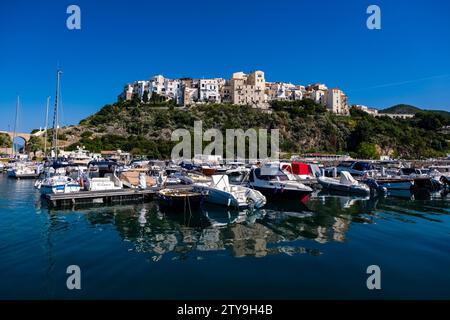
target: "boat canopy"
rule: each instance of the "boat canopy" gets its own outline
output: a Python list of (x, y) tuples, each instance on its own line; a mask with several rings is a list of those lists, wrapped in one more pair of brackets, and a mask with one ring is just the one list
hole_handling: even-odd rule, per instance
[(309, 175), (309, 168), (308, 164), (303, 163), (299, 162), (292, 162), (291, 165), (293, 174), (302, 175)]
[(358, 184), (358, 183), (348, 171), (342, 171), (340, 177), (340, 183), (344, 185), (353, 185)]
[(213, 175), (212, 178), (214, 187), (219, 190), (229, 190), (230, 184), (229, 185), (229, 180), (227, 175)]

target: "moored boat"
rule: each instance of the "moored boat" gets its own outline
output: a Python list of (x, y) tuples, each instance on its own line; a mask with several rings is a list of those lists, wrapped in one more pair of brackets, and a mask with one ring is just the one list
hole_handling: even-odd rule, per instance
[(204, 196), (201, 192), (195, 192), (186, 190), (182, 190), (166, 188), (161, 190), (157, 192), (157, 197), (161, 205), (166, 206), (172, 208), (182, 209), (186, 211), (189, 210), (195, 209), (199, 207)]
[(250, 173), (249, 178), (249, 186), (254, 189), (259, 191), (268, 197), (294, 198), (298, 198), (302, 199), (312, 193), (313, 189), (296, 180), (293, 176), (281, 170), (278, 163), (266, 163), (260, 168), (253, 168)]
[(266, 198), (258, 191), (247, 187), (235, 185), (229, 185), (228, 175), (212, 175), (212, 182), (208, 183), (198, 183), (194, 184), (194, 191), (205, 193), (207, 194), (205, 201), (211, 203), (231, 207), (243, 208), (247, 207), (262, 208), (266, 203)]
[(385, 187), (389, 190), (410, 190), (414, 183), (414, 179), (408, 178), (399, 178), (401, 177), (393, 178), (386, 178), (380, 177), (382, 178), (375, 178), (376, 182), (381, 186)]
[(318, 178), (318, 182), (323, 188), (327, 190), (340, 192), (352, 194), (361, 194), (366, 195), (370, 194), (370, 187), (363, 183), (361, 183), (354, 179), (351, 174), (347, 171), (341, 171), (340, 180), (333, 178), (322, 176)]
[(78, 192), (81, 190), (81, 185), (74, 179), (70, 177), (62, 175), (56, 175), (51, 177), (45, 178), (38, 184), (36, 186), (41, 192), (41, 194), (69, 193)]

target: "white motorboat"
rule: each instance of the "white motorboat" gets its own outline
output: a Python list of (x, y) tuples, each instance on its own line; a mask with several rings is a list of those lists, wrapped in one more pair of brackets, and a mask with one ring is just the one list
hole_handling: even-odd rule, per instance
[(312, 193), (313, 189), (300, 182), (291, 174), (281, 170), (279, 163), (266, 163), (260, 168), (253, 168), (250, 173), (249, 180), (249, 186), (252, 188), (261, 192), (265, 195), (271, 197), (294, 198), (302, 198)]
[(41, 166), (37, 164), (32, 163), (28, 163), (16, 162), (13, 167), (9, 168), (8, 171), (8, 176), (11, 177), (18, 179), (34, 179), (38, 177), (40, 173), (41, 169)]
[(349, 172), (351, 175), (356, 176), (364, 176), (364, 175), (372, 173), (376, 171), (375, 168), (372, 163), (360, 161), (342, 161), (336, 168), (336, 170), (338, 174), (344, 171)]
[[(99, 191), (114, 190), (118, 190), (123, 188), (123, 184), (117, 175), (117, 170), (118, 164), (113, 161), (91, 161), (88, 166), (87, 175), (83, 181), (83, 187), (88, 191)], [(91, 171), (92, 167), (96, 169), (95, 171)]]
[(84, 147), (81, 147), (77, 146), (77, 150), (76, 150), (69, 154), (68, 159), (69, 157), (69, 163), (73, 164), (74, 165), (78, 165), (86, 167), (93, 158), (90, 156), (88, 151), (86, 151)]
[(54, 175), (56, 176), (49, 177), (37, 182), (35, 186), (40, 190), (42, 194), (71, 193), (76, 192), (80, 192), (81, 188), (80, 184), (73, 178), (62, 175)]
[(225, 173), (229, 178), (230, 182), (236, 184), (242, 183), (248, 176), (250, 172), (250, 169), (245, 167), (246, 166), (239, 166), (237, 167), (228, 169)]
[(84, 186), (86, 190), (91, 191), (100, 191), (113, 190), (117, 190), (122, 189), (122, 187), (120, 183), (120, 180), (116, 183), (113, 178), (109, 177), (98, 177), (94, 178), (88, 178), (86, 181)]
[(247, 207), (262, 208), (266, 203), (266, 198), (259, 191), (251, 189), (247, 187), (234, 185), (230, 185), (227, 175), (212, 175), (212, 182), (208, 183), (194, 183), (194, 191), (205, 193), (206, 195), (205, 201), (211, 203), (229, 207), (231, 206), (240, 208)]
[(353, 177), (348, 171), (341, 171), (339, 181), (338, 179), (322, 176), (318, 178), (318, 181), (324, 189), (330, 190), (353, 194), (370, 194), (370, 187), (363, 183), (357, 181)]

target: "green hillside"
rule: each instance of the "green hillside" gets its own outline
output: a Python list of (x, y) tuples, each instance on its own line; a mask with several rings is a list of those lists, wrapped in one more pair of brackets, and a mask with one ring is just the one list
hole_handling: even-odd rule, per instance
[(379, 111), (381, 113), (403, 114), (415, 114), (422, 111), (421, 109), (411, 105), (403, 104), (399, 104)]
[(248, 106), (239, 106), (223, 104), (206, 104), (185, 109), (177, 107), (168, 102), (155, 101), (145, 104), (134, 101), (126, 101), (104, 106), (95, 114), (81, 121), (79, 125), (64, 128), (60, 134), (65, 140), (68, 149), (75, 149), (77, 145), (83, 145), (89, 150), (94, 151), (119, 149), (158, 158), (168, 158), (175, 142), (170, 141), (172, 131), (178, 128), (184, 128), (192, 131), (195, 120), (203, 120), (203, 131), (215, 127), (225, 132), (225, 129), (278, 128), (280, 132), (280, 150), (287, 153), (325, 152), (332, 153), (346, 153), (365, 158), (375, 158), (381, 155), (389, 155), (393, 157), (420, 158), (444, 156), (450, 149), (450, 135), (439, 131), (445, 125), (450, 125), (450, 119), (427, 113), (418, 113), (417, 117), (407, 120), (397, 120), (384, 117), (377, 118), (358, 110), (352, 110), (350, 116), (338, 116), (327, 112), (324, 107), (306, 99), (301, 101), (283, 102), (273, 102), (272, 113), (266, 113)]
[(437, 110), (421, 109), (417, 107), (411, 105), (403, 104), (399, 104), (379, 111), (381, 113), (405, 114), (416, 114), (420, 112), (427, 112), (446, 117), (450, 117), (450, 112), (443, 110)]

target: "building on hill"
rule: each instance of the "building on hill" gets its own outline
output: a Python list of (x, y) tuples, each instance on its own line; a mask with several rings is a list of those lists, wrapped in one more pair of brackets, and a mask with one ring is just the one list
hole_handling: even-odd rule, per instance
[(247, 75), (246, 73), (240, 72), (233, 73), (232, 77), (230, 81), (230, 90), (232, 103), (238, 105), (249, 105), (256, 108), (267, 109), (269, 105), (266, 100), (265, 93), (265, 77), (263, 71), (255, 71)]
[(329, 111), (336, 114), (345, 115), (349, 115), (348, 100), (347, 96), (338, 88), (332, 88), (334, 89), (327, 90), (326, 101), (326, 106)]
[(363, 111), (371, 115), (376, 116), (378, 115), (378, 110), (374, 108), (370, 108), (370, 107), (363, 105), (353, 105), (352, 107), (359, 110)]
[(389, 117), (393, 119), (409, 119), (414, 117), (416, 115), (414, 114), (405, 114), (387, 113), (379, 113), (375, 116), (380, 117), (385, 116)]
[(144, 94), (148, 92), (147, 101), (154, 93), (168, 100), (173, 100), (177, 105), (184, 106), (194, 105), (198, 103), (229, 103), (239, 105), (246, 105), (265, 110), (269, 109), (271, 101), (284, 101), (301, 100), (307, 98), (311, 99), (315, 102), (324, 106), (331, 112), (344, 115), (349, 113), (347, 96), (339, 89), (328, 89), (326, 85), (317, 83), (306, 86), (283, 82), (266, 82), (264, 71), (255, 71), (248, 74), (241, 72), (233, 73), (230, 79), (217, 78), (203, 79), (184, 78), (176, 79), (168, 79), (161, 75), (157, 75), (148, 80), (141, 80), (125, 85), (122, 93), (118, 98), (124, 100), (130, 100), (136, 97), (142, 101), (145, 100)]
[(221, 101), (220, 91), (220, 87), (224, 85), (224, 79), (219, 78), (215, 78), (213, 79), (201, 79), (200, 78), (198, 87), (199, 93), (199, 101), (201, 102), (205, 102), (220, 103)]
[(275, 100), (282, 101), (295, 100), (299, 100), (303, 99), (304, 93), (304, 86), (297, 86), (291, 83), (277, 82), (265, 82), (265, 91), (266, 101), (271, 101)]
[(319, 104), (326, 106), (327, 93), (328, 89), (326, 85), (317, 83), (307, 86), (305, 89), (305, 97), (310, 99)]

